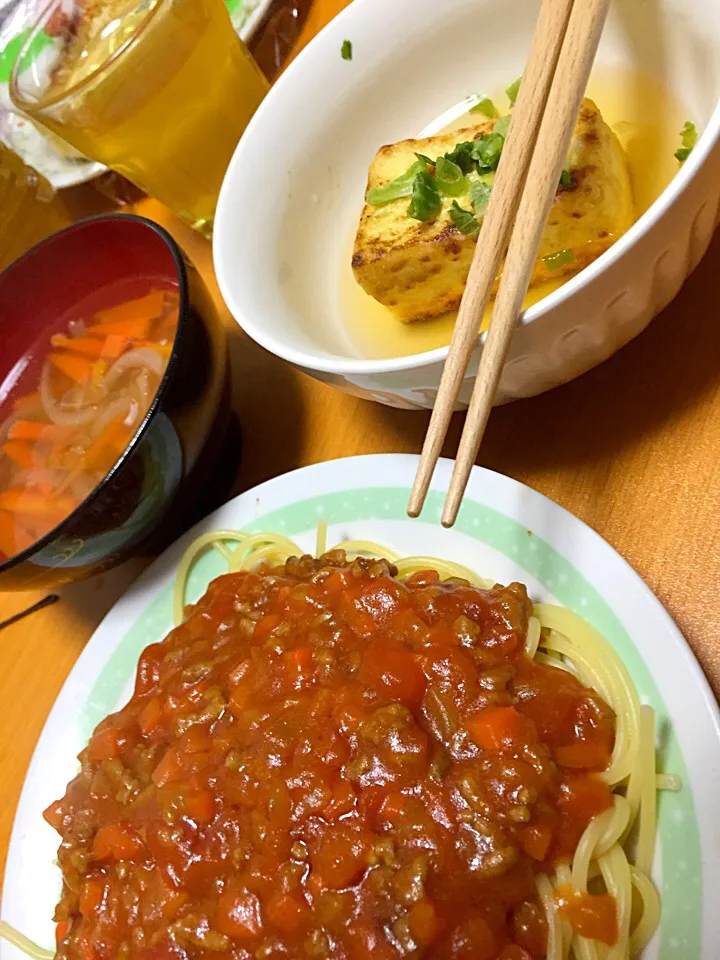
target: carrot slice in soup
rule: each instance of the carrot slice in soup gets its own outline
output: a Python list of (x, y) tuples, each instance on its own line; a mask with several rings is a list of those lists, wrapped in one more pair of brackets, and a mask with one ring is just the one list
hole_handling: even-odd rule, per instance
[(128, 344), (128, 339), (124, 334), (114, 333), (108, 335), (102, 347), (101, 356), (105, 359), (110, 360), (117, 359), (124, 351)]
[(41, 440), (56, 443), (62, 443), (72, 439), (75, 433), (75, 428), (45, 423), (39, 421), (17, 420), (10, 429), (8, 436), (10, 440), (19, 440), (36, 441)]
[(35, 441), (43, 438), (43, 433), (49, 425), (38, 421), (27, 421), (19, 420), (12, 425), (8, 433), (9, 440), (26, 440)]
[(49, 356), (50, 362), (59, 370), (72, 380), (79, 384), (85, 383), (89, 378), (92, 372), (93, 362), (90, 358), (78, 356), (68, 353), (54, 353)]
[(77, 499), (71, 496), (51, 498), (39, 493), (21, 488), (12, 488), (0, 493), (0, 510), (5, 510), (12, 513), (23, 513), (29, 516), (44, 517), (54, 516), (60, 514), (68, 515), (77, 505)]
[(118, 418), (106, 426), (103, 431), (86, 452), (82, 466), (85, 470), (106, 470), (113, 466), (124, 450), (131, 437), (133, 431), (125, 425), (122, 418)]
[(17, 412), (41, 404), (41, 401), (39, 392), (36, 392), (16, 398), (13, 403), (13, 409)]
[(23, 469), (31, 469), (38, 465), (36, 452), (34, 443), (26, 440), (9, 440), (1, 446), (2, 452)]
[(30, 547), (36, 538), (9, 512), (0, 509), (0, 551), (8, 558)]
[(134, 346), (146, 348), (154, 350), (164, 357), (169, 356), (172, 350), (172, 343), (162, 343), (155, 340), (138, 340), (134, 342)]
[(102, 341), (89, 337), (69, 337), (59, 334), (51, 337), (51, 343), (53, 347), (63, 349), (89, 357), (96, 358), (100, 355), (103, 345)]
[(151, 321), (149, 317), (141, 318), (132, 318), (120, 319), (105, 322), (89, 327), (87, 333), (91, 336), (97, 337), (120, 336), (133, 340), (147, 338), (150, 328)]
[(142, 297), (121, 303), (115, 306), (98, 311), (95, 317), (96, 321), (100, 323), (110, 322), (121, 319), (140, 318), (152, 318), (160, 316), (164, 307), (166, 291), (155, 287)]

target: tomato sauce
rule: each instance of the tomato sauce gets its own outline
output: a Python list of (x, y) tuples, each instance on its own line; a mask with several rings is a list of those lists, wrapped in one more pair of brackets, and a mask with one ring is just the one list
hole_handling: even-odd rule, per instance
[(570, 857), (588, 821), (611, 804), (609, 788), (595, 775), (608, 764), (614, 741), (614, 717), (607, 704), (568, 673), (530, 661), (523, 650), (531, 606), (522, 584), (481, 590), (428, 571), (400, 583), (386, 561), (347, 560), (340, 552), (319, 559), (291, 559), (281, 568), (220, 576), (165, 641), (148, 647), (141, 656), (130, 704), (101, 724), (81, 757), (82, 771), (45, 816), (63, 837), (59, 853), (65, 888), (55, 916), (61, 927), (58, 957), (76, 960), (291, 957), (393, 960), (404, 956), (476, 960), (534, 960), (545, 956), (547, 929), (533, 878), (560, 858)]

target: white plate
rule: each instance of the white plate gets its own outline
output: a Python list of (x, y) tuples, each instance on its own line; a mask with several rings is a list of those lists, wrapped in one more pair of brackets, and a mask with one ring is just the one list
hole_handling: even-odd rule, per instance
[[(171, 627), (171, 585), (178, 559), (189, 542), (201, 532), (219, 528), (277, 531), (295, 539), (304, 549), (313, 550), (317, 520), (327, 518), (331, 542), (360, 537), (382, 542), (404, 554), (427, 554), (452, 558), (499, 582), (523, 581), (534, 599), (557, 602), (579, 612), (607, 637), (624, 659), (643, 701), (653, 704), (659, 717), (661, 768), (681, 775), (683, 791), (661, 796), (656, 880), (664, 896), (661, 929), (644, 956), (651, 960), (717, 960), (720, 920), (716, 902), (720, 881), (720, 820), (716, 811), (720, 791), (720, 718), (714, 697), (692, 653), (668, 615), (643, 582), (608, 544), (568, 512), (529, 488), (490, 471), (475, 468), (456, 527), (445, 531), (438, 522), (452, 464), (441, 461), (422, 518), (409, 521), (404, 510), (418, 459), (410, 456), (388, 455), (344, 459), (309, 467), (269, 481), (237, 498), (200, 523), (158, 559), (105, 618), (80, 657), (53, 708), (35, 752), (21, 797), (8, 856), (2, 917), (46, 947), (53, 943), (54, 927), (51, 918), (60, 887), (59, 871), (53, 865), (59, 838), (41, 819), (41, 811), (60, 795), (77, 768), (75, 759), (97, 722), (120, 707), (129, 695), (138, 655), (145, 646), (162, 638)], [(221, 559), (210, 553), (201, 562), (189, 585), (192, 597), (201, 595), (210, 579), (223, 571)], [(3, 945), (0, 960), (21, 960), (18, 951)]]

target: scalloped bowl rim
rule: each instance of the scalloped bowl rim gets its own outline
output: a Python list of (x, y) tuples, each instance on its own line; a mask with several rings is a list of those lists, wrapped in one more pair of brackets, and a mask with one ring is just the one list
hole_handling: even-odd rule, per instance
[[(520, 319), (521, 326), (528, 326), (572, 297), (598, 277), (650, 231), (682, 194), (720, 141), (720, 99), (714, 109), (693, 151), (661, 194), (635, 222), (627, 232), (596, 260), (554, 291), (524, 311)], [(216, 275), (222, 295), (232, 314), (243, 330), (261, 346), (278, 357), (310, 371), (340, 375), (371, 375), (404, 371), (443, 362), (448, 355), (449, 345), (412, 355), (381, 359), (344, 358), (339, 356), (323, 357), (314, 353), (289, 347), (276, 337), (266, 335), (260, 322), (252, 321), (236, 302), (233, 292), (226, 282), (215, 239), (213, 243), (213, 255)], [(227, 172), (218, 203), (219, 212), (233, 172), (239, 165), (239, 158), (248, 145), (252, 131), (261, 121), (270, 101), (276, 101), (295, 80), (296, 71), (338, 37), (344, 36), (346, 24), (362, 16), (363, 0), (355, 0), (321, 30), (276, 82), (254, 116), (238, 145)], [(483, 343), (486, 336), (485, 332), (478, 337), (478, 344)]]

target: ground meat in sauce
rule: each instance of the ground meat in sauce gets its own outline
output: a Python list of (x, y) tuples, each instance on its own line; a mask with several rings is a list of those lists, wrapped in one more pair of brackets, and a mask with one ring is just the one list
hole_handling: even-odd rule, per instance
[(57, 913), (60, 958), (71, 960), (174, 960), (180, 958), (251, 960), (279, 957), (393, 960), (399, 957), (523, 960), (545, 957), (546, 927), (533, 882), (535, 874), (572, 851), (590, 818), (610, 805), (610, 791), (593, 772), (606, 767), (614, 744), (614, 717), (599, 697), (563, 671), (531, 662), (523, 651), (531, 605), (521, 584), (483, 590), (423, 572), (402, 583), (385, 561), (352, 561), (337, 552), (319, 560), (294, 558), (278, 569), (221, 576), (166, 640), (143, 651), (131, 703), (101, 724), (81, 758), (82, 771), (45, 816), (63, 837), (59, 857), (65, 884)]

